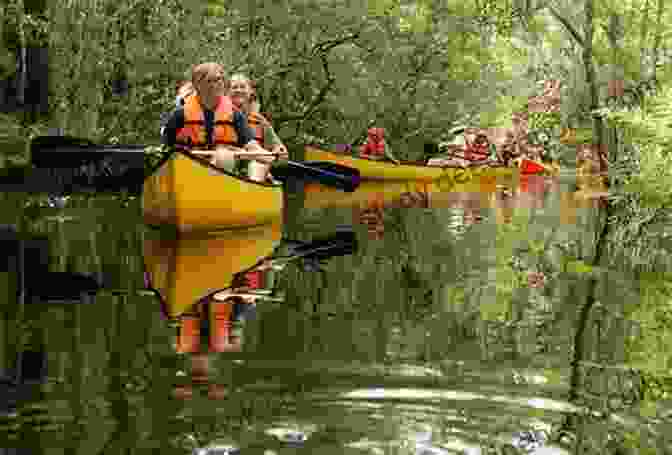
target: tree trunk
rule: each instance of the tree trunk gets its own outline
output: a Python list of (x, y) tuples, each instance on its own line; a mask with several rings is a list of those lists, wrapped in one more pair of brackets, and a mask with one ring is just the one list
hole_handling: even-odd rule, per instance
[[(585, 21), (586, 19), (584, 34), (583, 61), (586, 73), (586, 79), (589, 89), (590, 100), (589, 109), (592, 111), (599, 107), (599, 95), (592, 56), (593, 30), (593, 23), (594, 7), (593, 0), (586, 0), (584, 6)], [(593, 135), (595, 144), (602, 145), (602, 119), (591, 113), (593, 120)]]

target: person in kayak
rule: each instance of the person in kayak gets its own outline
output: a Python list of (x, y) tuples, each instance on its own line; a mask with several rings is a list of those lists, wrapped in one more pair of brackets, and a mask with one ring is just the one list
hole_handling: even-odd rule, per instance
[(270, 162), (274, 159), (267, 153), (254, 138), (254, 133), (248, 125), (246, 114), (234, 109), (231, 99), (224, 94), (225, 84), (224, 72), (222, 66), (216, 63), (209, 62), (195, 66), (192, 71), (192, 83), (196, 93), (186, 98), (184, 106), (176, 109), (166, 123), (163, 133), (163, 145), (189, 150), (207, 149), (214, 165), (231, 171), (235, 160), (234, 152), (225, 146), (243, 147), (247, 152), (260, 153), (258, 160)]
[(387, 146), (385, 139), (385, 128), (369, 128), (367, 135), (367, 142), (359, 148), (361, 158), (373, 160), (383, 160), (387, 159), (398, 164), (400, 164), (399, 160), (394, 157)]
[[(448, 134), (453, 140), (439, 144), (439, 149), (444, 151), (426, 161), (426, 166), (452, 167), (468, 167), (477, 163), (481, 165), (492, 165), (497, 164), (499, 160), (496, 147), (483, 129), (460, 126), (451, 130)], [(464, 135), (460, 139), (459, 135)], [(472, 140), (468, 139), (472, 136)]]
[(182, 80), (178, 83), (177, 87), (176, 102), (176, 108), (180, 108), (180, 107), (184, 106), (186, 98), (197, 93), (191, 81)]
[[(183, 108), (186, 98), (196, 93), (191, 81), (181, 80), (176, 83), (176, 90), (175, 109)], [(162, 114), (160, 124), (161, 124), (160, 135), (163, 137), (165, 129), (169, 120), (171, 116), (172, 112), (167, 112)]]
[[(260, 108), (258, 102), (255, 83), (248, 76), (239, 73), (231, 76), (227, 82), (226, 93), (231, 99), (235, 109), (246, 114), (249, 125), (253, 131), (255, 140), (264, 148), (276, 154), (280, 158), (288, 158), (287, 149), (274, 130), (270, 121), (259, 112)], [(270, 164), (253, 160), (241, 160), (241, 168), (246, 169), (250, 178), (263, 181), (271, 178), (270, 173)]]

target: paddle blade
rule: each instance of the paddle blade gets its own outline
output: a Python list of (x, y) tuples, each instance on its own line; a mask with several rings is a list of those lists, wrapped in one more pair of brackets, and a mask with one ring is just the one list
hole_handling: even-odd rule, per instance
[(284, 162), (274, 163), (271, 170), (273, 177), (279, 180), (284, 181), (295, 179), (318, 183), (326, 186), (330, 186), (348, 192), (352, 192), (359, 186), (360, 180), (359, 171), (355, 169), (333, 163), (313, 162), (302, 163), (290, 161), (282, 161)]
[(20, 180), (15, 178), (6, 183), (29, 192), (45, 191), (48, 187), (56, 191), (65, 193), (90, 190), (101, 191), (118, 191), (129, 189), (137, 193), (145, 177), (145, 162), (144, 145), (97, 145), (85, 139), (63, 136), (45, 136), (36, 138), (31, 143), (31, 161), (34, 167)]
[(347, 231), (337, 232), (325, 238), (319, 238), (307, 243), (290, 249), (290, 256), (299, 255), (308, 260), (312, 259), (323, 260), (338, 256), (350, 255), (356, 252), (358, 246), (356, 236), (353, 230)]
[(38, 168), (69, 168), (78, 167), (85, 164), (101, 160), (112, 155), (136, 155), (142, 159), (145, 147), (141, 145), (98, 145), (86, 139), (63, 136), (42, 136), (34, 139), (31, 144), (31, 163)]
[(93, 277), (77, 273), (61, 272), (48, 272), (36, 277), (27, 286), (28, 294), (32, 297), (31, 302), (36, 303), (88, 303), (88, 300), (82, 299), (86, 295), (95, 295), (100, 288), (100, 285)]
[(545, 170), (545, 168), (539, 164), (535, 162), (530, 160), (524, 159), (521, 164), (521, 172), (524, 174), (534, 174), (543, 173)]

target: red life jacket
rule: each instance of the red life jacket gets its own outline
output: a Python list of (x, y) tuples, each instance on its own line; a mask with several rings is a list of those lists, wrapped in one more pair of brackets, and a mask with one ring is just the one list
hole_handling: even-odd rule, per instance
[(465, 151), (464, 155), (466, 160), (473, 161), (478, 161), (487, 159), (489, 155), (489, 147), (488, 142), (477, 143), (475, 139), (473, 143), (469, 144), (465, 147)]
[(259, 289), (263, 287), (263, 271), (259, 270), (256, 270), (245, 273), (245, 279), (248, 283), (248, 287), (252, 289)]
[(361, 154), (366, 156), (368, 155), (382, 157), (384, 156), (385, 146), (384, 135), (386, 131), (382, 128), (370, 128), (368, 131), (368, 139), (361, 151)]
[(375, 143), (367, 142), (364, 147), (363, 154), (365, 155), (384, 156), (385, 146), (385, 141)]

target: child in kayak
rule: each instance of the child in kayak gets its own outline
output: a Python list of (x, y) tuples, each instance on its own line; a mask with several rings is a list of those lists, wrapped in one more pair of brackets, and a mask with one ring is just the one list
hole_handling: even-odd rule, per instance
[(367, 142), (359, 148), (361, 158), (373, 160), (382, 160), (389, 159), (397, 164), (401, 163), (392, 154), (387, 145), (385, 139), (385, 128), (370, 128), (367, 135), (368, 137)]
[[(253, 132), (255, 140), (266, 149), (286, 159), (288, 155), (287, 149), (274, 130), (270, 121), (259, 112), (260, 107), (258, 102), (255, 83), (247, 76), (242, 74), (234, 74), (227, 82), (226, 93), (231, 99), (235, 109), (244, 113)], [(246, 169), (250, 178), (260, 181), (271, 180), (269, 164), (253, 160), (241, 160), (241, 168)]]

